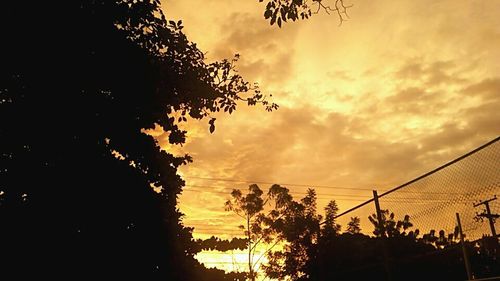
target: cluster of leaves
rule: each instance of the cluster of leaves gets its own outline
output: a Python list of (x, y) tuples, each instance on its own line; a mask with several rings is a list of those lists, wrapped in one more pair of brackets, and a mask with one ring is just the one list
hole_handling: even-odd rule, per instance
[[(345, 5), (343, 0), (332, 0), (332, 5), (326, 4), (323, 2), (329, 2), (329, 0), (268, 0), (264, 14), (265, 19), (269, 20), (270, 24), (272, 25), (276, 23), (279, 27), (288, 20), (295, 21), (299, 19), (307, 19), (313, 15), (318, 13), (322, 10), (329, 15), (332, 12), (336, 13), (341, 23), (348, 18), (347, 9), (351, 7)], [(263, 2), (265, 0), (259, 0), (259, 2)]]
[[(306, 2), (308, 1), (296, 0), (283, 1), (281, 0), (272, 0), (267, 3), (265, 12), (264, 13), (264, 18), (270, 20), (271, 25), (276, 23), (281, 28), (282, 22), (289, 20), (295, 21), (300, 18), (305, 19), (309, 18), (313, 14), (310, 8)], [(263, 0), (259, 0), (259, 2), (263, 2)]]
[[(432, 229), (430, 230), (428, 234), (424, 234), (422, 238), (421, 237), (421, 241), (425, 243), (434, 245), (437, 248), (442, 248), (453, 245), (459, 242), (459, 231), (458, 227), (455, 227), (455, 229), (453, 233), (446, 234), (444, 230), (440, 230), (438, 233), (438, 236), (435, 235), (436, 231)], [(414, 238), (418, 238), (418, 229), (417, 229), (414, 234)]]
[(459, 240), (459, 232), (458, 227), (455, 227), (454, 232), (448, 234), (443, 230), (438, 231), (438, 235), (436, 237), (436, 230), (432, 229), (421, 237), (419, 237), (420, 233), (420, 229), (408, 230), (414, 226), (410, 221), (410, 216), (406, 214), (402, 220), (395, 220), (395, 214), (386, 209), (387, 210), (381, 210), (381, 218), (382, 222), (380, 223), (375, 213), (367, 217), (374, 227), (373, 234), (377, 237), (387, 236), (388, 238), (406, 236), (419, 242), (432, 245), (437, 248), (442, 248), (456, 244)]
[(386, 210), (381, 210), (381, 223), (378, 219), (377, 215), (373, 214), (368, 217), (369, 221), (373, 224), (374, 228), (373, 234), (377, 237), (385, 236), (386, 235), (389, 237), (393, 237), (402, 235), (406, 235), (406, 231), (413, 226), (408, 215), (405, 215), (404, 219), (402, 220), (395, 221), (395, 214)]
[(351, 217), (347, 227), (347, 231), (345, 232), (352, 234), (356, 234), (361, 233), (360, 222), (360, 218), (358, 217)]

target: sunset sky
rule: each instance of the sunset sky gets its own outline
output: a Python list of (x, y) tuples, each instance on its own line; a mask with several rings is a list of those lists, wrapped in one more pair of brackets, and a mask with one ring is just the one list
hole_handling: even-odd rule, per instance
[[(223, 210), (231, 188), (246, 189), (250, 183), (258, 183), (264, 191), (273, 183), (283, 184), (300, 198), (308, 187), (314, 187), (318, 194), (320, 211), (331, 198), (337, 200), (341, 211), (370, 198), (372, 189), (385, 190), (412, 179), (498, 136), (500, 132), (500, 0), (471, 1), (390, 0), (368, 1), (350, 0), (345, 3), (354, 5), (349, 11), (350, 19), (340, 26), (336, 15), (318, 14), (308, 20), (284, 24), (283, 28), (272, 26), (262, 17), (266, 5), (256, 0), (190, 0), (186, 1), (163, 1), (163, 7), (168, 19), (183, 20), (186, 34), (206, 53), (208, 61), (230, 58), (237, 53), (241, 55), (237, 68), (246, 80), (259, 83), (263, 92), (280, 105), (279, 110), (269, 113), (261, 107), (248, 107), (242, 104), (232, 115), (218, 115), (214, 134), (209, 134), (207, 120), (190, 122), (187, 143), (182, 147), (170, 147), (167, 140), (159, 136), (165, 149), (177, 153), (190, 153), (195, 162), (180, 169), (187, 185), (180, 199), (180, 210), (185, 213), (184, 225), (195, 227), (195, 237), (205, 238), (211, 235), (227, 238), (241, 235), (238, 218)], [(206, 254), (205, 261), (211, 257), (214, 265), (222, 266), (232, 262), (231, 257)]]

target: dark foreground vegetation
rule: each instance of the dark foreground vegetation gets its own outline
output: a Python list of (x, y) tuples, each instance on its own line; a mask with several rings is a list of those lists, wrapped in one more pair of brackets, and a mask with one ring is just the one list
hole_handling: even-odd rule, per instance
[[(467, 276), (457, 227), (451, 234), (441, 230), (432, 230), (427, 233), (422, 233), (413, 225), (409, 216), (399, 218), (388, 210), (382, 210), (380, 219), (374, 214), (367, 218), (352, 217), (344, 232), (336, 220), (338, 209), (335, 201), (331, 201), (325, 208), (324, 216), (317, 214), (316, 193), (313, 189), (309, 189), (307, 195), (298, 201), (294, 200), (286, 187), (273, 185), (266, 194), (256, 185), (251, 185), (247, 193), (243, 194), (240, 190), (234, 190), (231, 194), (231, 198), (226, 204), (226, 209), (239, 214), (245, 224), (241, 226), (250, 242), (247, 248), (253, 261), (257, 260), (254, 250), (259, 243), (265, 242), (269, 250), (267, 254), (269, 263), (263, 266), (266, 276), (280, 280), (441, 280), (465, 280)], [(497, 240), (489, 236), (477, 241), (465, 243), (473, 274), (481, 278), (500, 276), (500, 254)], [(372, 235), (361, 234), (360, 219), (368, 219), (374, 228), (363, 231)], [(253, 262), (249, 262), (250, 279), (257, 274), (252, 270)], [(283, 245), (279, 250), (272, 249), (274, 244)]]

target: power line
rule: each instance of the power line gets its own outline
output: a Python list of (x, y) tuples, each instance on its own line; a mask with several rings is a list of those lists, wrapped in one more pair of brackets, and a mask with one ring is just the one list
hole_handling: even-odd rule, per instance
[[(331, 186), (308, 184), (278, 184), (284, 186), (293, 186), (315, 188), (323, 188), (340, 189), (356, 191), (362, 190), (363, 191), (372, 191), (373, 189), (366, 188), (348, 187)], [(182, 176), (185, 178), (191, 178), (218, 181), (233, 182), (263, 184), (275, 184), (275, 183), (259, 181), (240, 180), (223, 178), (198, 177), (192, 176)], [(462, 195), (465, 193), (444, 192), (412, 191), (400, 191), (403, 193), (426, 194), (449, 195)], [(192, 185), (191, 185), (186, 185), (184, 186), (201, 187), (216, 188), (220, 188), (221, 186)]]
[[(196, 185), (184, 185), (187, 187), (203, 188), (204, 189), (199, 191), (204, 191), (216, 193), (222, 193), (229, 194), (233, 190), (228, 190), (228, 188), (221, 186)], [(325, 196), (353, 197), (359, 197), (369, 199), (373, 197), (368, 195), (350, 194), (338, 194), (330, 193), (316, 192), (316, 195)], [(429, 195), (427, 194), (446, 195), (463, 195), (466, 193), (443, 192), (423, 192), (409, 191), (408, 193), (418, 194), (422, 194)], [(307, 192), (295, 191), (290, 191), (291, 194), (296, 194), (307, 195)], [(449, 196), (444, 198), (435, 198), (438, 199), (449, 200)], [(205, 190), (207, 189), (218, 189), (215, 191)], [(410, 197), (412, 198), (419, 199), (418, 197)], [(192, 189), (183, 189), (186, 190), (194, 190)], [(406, 199), (406, 197), (402, 197), (402, 199)]]
[[(325, 200), (348, 201), (352, 201), (361, 202), (371, 198), (370, 196), (358, 195), (336, 194), (328, 194), (316, 193), (320, 196), (315, 197), (319, 200)], [(411, 202), (415, 203), (436, 202), (448, 202), (450, 198), (429, 198), (407, 197), (395, 197), (388, 200), (384, 198), (384, 202), (406, 202), (404, 203)], [(182, 190), (188, 192), (208, 193), (229, 195), (231, 194), (229, 192), (209, 190), (187, 189)], [(306, 193), (295, 192), (291, 192), (292, 195), (296, 195), (298, 194), (305, 195)], [(462, 200), (455, 200), (458, 201), (464, 201)], [(348, 198), (342, 198), (346, 196)], [(330, 197), (323, 197), (328, 196)]]
[(242, 180), (223, 178), (202, 177), (190, 176), (183, 176), (183, 178), (188, 178), (199, 179), (215, 181), (236, 182), (242, 183), (259, 184), (276, 184), (284, 186), (293, 186), (306, 187), (327, 188), (335, 189), (354, 190), (361, 190), (370, 191), (373, 189), (365, 188), (346, 187), (332, 186), (320, 185), (308, 184), (304, 184), (282, 183), (270, 182), (262, 181), (258, 181)]
[[(187, 189), (182, 190), (185, 192), (189, 192), (208, 193), (219, 194), (230, 195), (230, 193), (228, 192), (221, 191), (205, 190)], [(365, 197), (360, 195), (356, 195), (352, 197), (362, 197), (357, 199), (353, 198), (339, 198), (339, 201), (343, 200), (346, 201), (354, 201), (358, 202), (366, 200), (369, 197)], [(350, 195), (337, 195), (323, 194), (326, 196), (333, 196), (328, 198), (327, 197), (317, 196), (316, 198), (319, 200), (331, 200), (336, 196), (345, 196), (350, 197)], [(292, 193), (292, 195), (295, 194), (301, 194), (299, 193)], [(304, 194), (301, 195), (305, 195), (305, 192)]]
[[(230, 194), (232, 190), (228, 190), (226, 188), (218, 186), (214, 186), (194, 185), (184, 185), (187, 187), (203, 188), (203, 190), (199, 190), (199, 191), (203, 191), (217, 193), (222, 193), (230, 195)], [(324, 193), (320, 193), (316, 192), (316, 195), (335, 196), (344, 196), (355, 197), (370, 198), (370, 196), (354, 194), (340, 194)], [(294, 194), (307, 195), (307, 193), (305, 192), (296, 191), (292, 191), (289, 193)], [(184, 189), (184, 191), (191, 190), (197, 190), (195, 189)], [(217, 189), (216, 191), (208, 190), (205, 189)], [(221, 188), (226, 190), (228, 191), (225, 191), (221, 190)]]

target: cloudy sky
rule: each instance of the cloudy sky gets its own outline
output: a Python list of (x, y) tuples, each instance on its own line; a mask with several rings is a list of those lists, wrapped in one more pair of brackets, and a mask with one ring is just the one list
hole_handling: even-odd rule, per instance
[[(434, 1), (430, 0), (370, 1), (348, 0), (350, 19), (339, 26), (338, 18), (333, 15), (319, 14), (306, 21), (285, 24), (281, 29), (268, 23), (263, 16), (265, 5), (257, 0), (204, 0), (172, 1), (162, 3), (168, 19), (183, 20), (186, 34), (206, 53), (209, 61), (230, 58), (237, 53), (241, 55), (238, 65), (239, 72), (249, 81), (259, 83), (264, 93), (272, 96), (272, 100), (280, 105), (279, 110), (269, 113), (262, 108), (241, 106), (231, 115), (218, 115), (215, 134), (209, 134), (207, 120), (190, 123), (187, 145), (171, 148), (163, 141), (165, 149), (179, 153), (190, 153), (195, 162), (181, 169), (187, 185), (181, 199), (180, 209), (186, 214), (185, 225), (195, 226), (195, 237), (204, 237), (215, 234), (226, 238), (239, 234), (237, 218), (223, 210), (230, 188), (244, 188), (256, 181), (265, 190), (273, 183), (282, 183), (300, 197), (308, 186), (317, 188), (320, 208), (331, 199), (336, 199), (342, 211), (370, 197), (372, 189), (385, 190), (412, 179), (497, 137), (500, 132), (500, 4), (497, 0)], [(220, 263), (230, 262), (221, 258)]]

